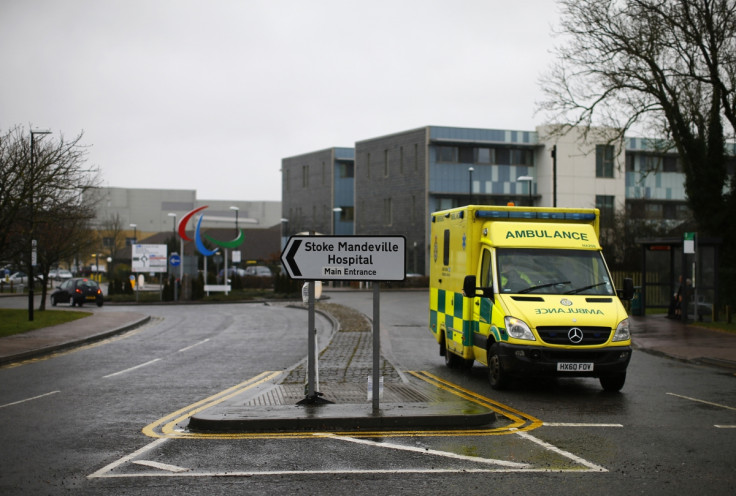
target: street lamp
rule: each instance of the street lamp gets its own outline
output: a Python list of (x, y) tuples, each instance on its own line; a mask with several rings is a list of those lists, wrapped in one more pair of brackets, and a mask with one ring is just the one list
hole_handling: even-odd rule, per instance
[(176, 227), (177, 213), (169, 213), (167, 214), (169, 217), (173, 217), (172, 231), (174, 234), (175, 237)]
[(30, 227), (29, 237), (31, 242), (31, 246), (28, 273), (29, 294), (28, 303), (28, 315), (29, 321), (34, 321), (34, 266), (37, 262), (36, 241), (33, 239), (34, 235), (34, 201), (35, 163), (34, 159), (35, 139), (35, 135), (42, 135), (51, 134), (50, 130), (35, 130), (30, 129), (30, 152), (29, 197), (29, 205)]
[(285, 246), (285, 238), (286, 234), (288, 231), (288, 224), (289, 220), (285, 218), (281, 218), (280, 220), (281, 232), (281, 249), (283, 250)]
[(528, 186), (529, 204), (531, 206), (533, 206), (532, 193), (532, 185), (533, 177), (529, 176), (521, 176), (517, 178), (517, 181), (522, 182), (528, 182)]
[(331, 210), (335, 213), (333, 225), (333, 235), (336, 235), (338, 218), (340, 214), (343, 210), (341, 207), (336, 207)]
[(469, 176), (469, 204), (473, 203), (472, 193), (473, 175), (474, 170), (473, 166), (468, 168)]
[(230, 210), (234, 210), (235, 212), (235, 236), (238, 236), (238, 221), (239, 207), (235, 206), (229, 206)]

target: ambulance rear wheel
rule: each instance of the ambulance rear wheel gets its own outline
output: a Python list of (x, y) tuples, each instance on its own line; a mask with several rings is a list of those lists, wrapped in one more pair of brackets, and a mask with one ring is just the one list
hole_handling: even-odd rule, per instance
[(599, 379), (602, 387), (605, 391), (610, 392), (616, 392), (620, 391), (623, 387), (626, 379), (626, 372), (614, 375), (602, 376)]
[(445, 359), (445, 365), (449, 368), (459, 368), (463, 362), (462, 358), (448, 350), (445, 345), (444, 340), (441, 345), (442, 349), (441, 348), (441, 353)]
[(500, 358), (498, 354), (499, 345), (495, 343), (490, 346), (488, 353), (488, 371), (489, 381), (492, 388), (498, 390), (505, 389), (508, 385), (509, 381), (509, 377), (502, 367)]

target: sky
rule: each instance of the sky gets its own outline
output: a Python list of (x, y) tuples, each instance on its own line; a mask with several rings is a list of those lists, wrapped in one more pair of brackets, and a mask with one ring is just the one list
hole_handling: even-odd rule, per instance
[(553, 0), (364, 0), (0, 0), (0, 132), (19, 126), (47, 129), (68, 140), (82, 133), (89, 166), (99, 168), (103, 187), (197, 190), (199, 200), (281, 201), (281, 159), (332, 147), (351, 147), (358, 141), (427, 125), (532, 130), (545, 121), (534, 109), (543, 97), (538, 80), (552, 62), (553, 30), (560, 16)]

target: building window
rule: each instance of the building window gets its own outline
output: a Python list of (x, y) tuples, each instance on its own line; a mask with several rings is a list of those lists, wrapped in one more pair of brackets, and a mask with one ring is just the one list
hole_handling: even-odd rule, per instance
[(342, 179), (346, 178), (350, 178), (354, 177), (354, 164), (346, 163), (337, 163), (337, 173), (338, 177)]
[(383, 204), (383, 211), (384, 225), (388, 226), (392, 225), (392, 202), (391, 198), (385, 198)]
[(493, 164), (495, 160), (495, 150), (491, 148), (476, 148), (476, 162), (480, 164)]
[(414, 169), (415, 171), (418, 170), (418, 162), (419, 164), (418, 155), (418, 144), (414, 144)]
[(385, 150), (384, 151), (384, 177), (389, 177), (389, 150), (387, 149)]
[(324, 161), (323, 161), (321, 165), (322, 165), (321, 174), (322, 185), (325, 185), (326, 179), (326, 165)]
[(678, 166), (678, 161), (676, 156), (668, 156), (670, 155), (664, 157), (663, 162), (663, 172), (682, 172)]
[(285, 187), (286, 191), (290, 191), (290, 171), (291, 170), (287, 169), (285, 171)]
[(302, 182), (303, 188), (308, 188), (309, 186), (309, 165), (303, 165), (302, 168)]
[(601, 178), (614, 178), (614, 146), (610, 145), (596, 145), (596, 177)]
[(437, 149), (437, 161), (440, 162), (456, 163), (458, 160), (458, 151), (457, 147), (447, 146), (438, 146)]
[(609, 227), (613, 226), (615, 213), (614, 206), (614, 196), (602, 195), (596, 195), (596, 206), (600, 211), (600, 215), (601, 225), (605, 227)]
[(465, 164), (472, 164), (474, 161), (474, 148), (466, 147), (460, 147), (458, 150), (459, 158), (459, 162)]

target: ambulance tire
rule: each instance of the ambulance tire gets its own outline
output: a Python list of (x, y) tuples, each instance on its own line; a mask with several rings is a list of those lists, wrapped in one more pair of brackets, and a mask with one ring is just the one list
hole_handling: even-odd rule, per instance
[[(445, 359), (445, 365), (449, 368), (455, 369), (456, 368), (460, 368), (463, 359), (457, 355), (448, 350), (445, 346), (444, 340), (441, 345), (442, 349), (440, 354), (443, 355)], [(444, 353), (441, 352), (444, 351)]]
[(496, 343), (492, 343), (488, 350), (488, 375), (490, 384), (493, 389), (500, 390), (504, 389), (508, 386), (510, 379), (508, 374), (503, 370), (498, 352), (499, 345)]
[(602, 388), (607, 392), (619, 392), (623, 388), (626, 378), (626, 373), (625, 372), (618, 374), (614, 375), (602, 376), (599, 378)]

